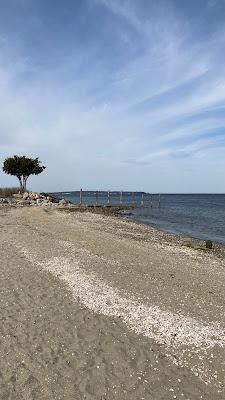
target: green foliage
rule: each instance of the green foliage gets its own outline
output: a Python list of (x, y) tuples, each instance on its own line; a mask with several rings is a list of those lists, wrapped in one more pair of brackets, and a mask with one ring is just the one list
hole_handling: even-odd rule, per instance
[(38, 158), (33, 159), (25, 156), (19, 156), (15, 155), (14, 157), (10, 157), (5, 159), (3, 166), (3, 171), (7, 174), (9, 174), (15, 176), (19, 179), (20, 185), (20, 189), (24, 191), (25, 189), (26, 191), (26, 184), (27, 180), (30, 175), (37, 175), (41, 173), (46, 167), (40, 165), (41, 161), (40, 162)]

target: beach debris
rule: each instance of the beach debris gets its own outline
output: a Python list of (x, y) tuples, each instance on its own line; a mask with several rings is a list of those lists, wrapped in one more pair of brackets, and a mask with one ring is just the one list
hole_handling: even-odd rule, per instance
[(31, 262), (47, 270), (55, 275), (60, 279), (67, 283), (72, 292), (75, 299), (79, 298), (80, 303), (94, 312), (113, 317), (120, 317), (125, 324), (137, 334), (141, 334), (151, 339), (153, 339), (158, 343), (177, 348), (181, 346), (193, 345), (197, 348), (213, 348), (214, 346), (225, 347), (225, 337), (223, 327), (218, 323), (211, 323), (207, 325), (193, 318), (181, 314), (163, 310), (159, 307), (155, 305), (152, 306), (142, 303), (130, 295), (128, 296), (121, 295), (117, 289), (111, 286), (103, 280), (98, 278), (96, 274), (90, 272), (87, 274), (77, 261), (70, 262), (69, 258), (61, 257), (53, 257), (45, 261), (45, 263), (41, 262), (25, 248), (19, 249), (21, 253)]

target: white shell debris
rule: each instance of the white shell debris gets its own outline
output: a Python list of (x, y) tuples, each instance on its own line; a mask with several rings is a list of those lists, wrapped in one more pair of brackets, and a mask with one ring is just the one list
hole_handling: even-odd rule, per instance
[(217, 345), (225, 348), (225, 337), (224, 330), (217, 324), (213, 323), (206, 325), (194, 319), (184, 315), (163, 310), (156, 306), (149, 306), (144, 304), (128, 295), (121, 295), (117, 289), (112, 287), (98, 277), (93, 273), (88, 273), (75, 262), (71, 263), (70, 260), (64, 257), (53, 257), (43, 262), (38, 261), (24, 248), (19, 250), (31, 261), (40, 267), (49, 271), (60, 279), (64, 280), (72, 291), (74, 297), (80, 301), (85, 306), (94, 312), (113, 317), (118, 317), (134, 331), (147, 337), (153, 339), (158, 343), (176, 347), (186, 345), (193, 345), (197, 347), (213, 347)]

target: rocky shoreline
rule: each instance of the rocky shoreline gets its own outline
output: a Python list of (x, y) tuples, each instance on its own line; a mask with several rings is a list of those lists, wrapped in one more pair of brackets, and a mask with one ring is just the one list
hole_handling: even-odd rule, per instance
[(219, 243), (212, 243), (212, 248), (206, 248), (206, 241), (183, 235), (174, 234), (169, 232), (166, 232), (151, 226), (152, 225), (147, 225), (142, 222), (131, 219), (132, 213), (132, 209), (136, 208), (136, 205), (96, 205), (74, 204), (68, 201), (63, 198), (57, 197), (47, 193), (26, 192), (22, 194), (13, 194), (12, 197), (0, 198), (0, 207), (2, 206), (10, 208), (33, 207), (41, 207), (47, 210), (55, 209), (61, 212), (72, 213), (91, 213), (117, 217), (127, 222), (131, 222), (136, 225), (146, 227), (147, 229), (151, 229), (158, 233), (158, 239), (161, 243), (165, 239), (172, 244), (177, 244), (197, 251), (210, 253), (224, 260), (225, 256), (225, 246)]
[(0, 206), (17, 207), (22, 207), (26, 206), (28, 207), (32, 206), (45, 207), (56, 207), (56, 208), (66, 212), (92, 212), (107, 215), (122, 216), (125, 218), (131, 214), (128, 210), (138, 207), (133, 205), (100, 205), (92, 204), (94, 205), (78, 204), (74, 204), (62, 198), (46, 193), (28, 192), (22, 193), (24, 194), (18, 193), (14, 194), (10, 197), (0, 198)]
[(87, 213), (101, 214), (107, 216), (111, 216), (118, 217), (124, 221), (133, 223), (138, 226), (144, 226), (148, 229), (151, 229), (157, 232), (159, 241), (163, 241), (165, 238), (171, 243), (177, 244), (197, 251), (210, 253), (220, 258), (225, 259), (225, 246), (217, 242), (212, 243), (212, 248), (206, 248), (206, 241), (184, 235), (175, 234), (161, 230), (155, 227), (154, 228), (150, 225), (147, 225), (142, 222), (131, 219), (132, 213), (132, 209), (137, 208), (137, 205), (113, 205), (105, 204), (107, 205), (85, 204), (74, 204), (64, 199), (47, 193), (30, 192), (26, 192), (22, 194), (18, 193), (12, 195), (12, 197), (8, 197), (0, 198), (0, 207), (3, 206), (10, 208), (17, 208), (35, 206), (45, 208), (46, 211), (53, 208), (59, 211), (69, 213)]
[(16, 193), (11, 196), (13, 197), (0, 198), (0, 205), (19, 206), (43, 206), (62, 205), (69, 204), (69, 202), (62, 198), (62, 199), (52, 196), (46, 193), (28, 192), (24, 192), (26, 193)]

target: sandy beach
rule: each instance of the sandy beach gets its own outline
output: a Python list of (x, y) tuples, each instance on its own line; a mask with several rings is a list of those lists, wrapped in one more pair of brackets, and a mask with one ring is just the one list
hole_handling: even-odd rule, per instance
[(0, 241), (1, 261), (0, 274), (1, 284), (0, 291), (1, 313), (0, 336), (0, 400), (12, 399), (69, 400), (113, 400), (168, 400), (172, 399), (197, 400), (221, 400), (225, 398), (225, 262), (222, 251), (208, 252), (191, 248), (185, 245), (185, 240), (159, 231), (153, 228), (111, 216), (85, 212), (68, 213), (47, 207), (1, 207), (0, 212)]

